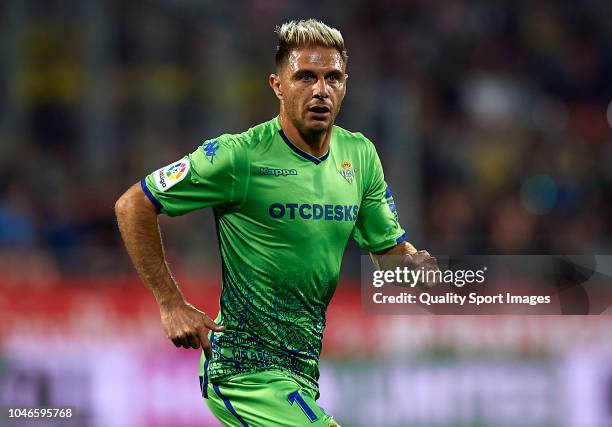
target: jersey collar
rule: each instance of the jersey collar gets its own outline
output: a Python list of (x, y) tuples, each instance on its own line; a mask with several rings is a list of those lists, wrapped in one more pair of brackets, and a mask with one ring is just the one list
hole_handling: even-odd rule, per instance
[(326, 153), (322, 157), (317, 157), (313, 155), (302, 150), (293, 144), (288, 138), (281, 127), (278, 132), (283, 140), (290, 149), (303, 158), (312, 162), (316, 165), (318, 165), (329, 157), (330, 150), (328, 149)]

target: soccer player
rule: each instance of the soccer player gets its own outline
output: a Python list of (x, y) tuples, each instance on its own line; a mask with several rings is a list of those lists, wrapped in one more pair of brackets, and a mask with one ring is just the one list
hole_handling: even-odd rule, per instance
[[(341, 32), (313, 19), (283, 24), (277, 31), (276, 72), (269, 76), (269, 83), (280, 103), (280, 115), (241, 133), (210, 138), (189, 155), (152, 173), (121, 196), (116, 205), (118, 223), (126, 248), (139, 274), (156, 299), (167, 336), (178, 347), (203, 349), (200, 366), (201, 391), (211, 411), (226, 426), (333, 426), (337, 423), (317, 404), (319, 371), (318, 367), (326, 310), (337, 284), (343, 252), (351, 236), (379, 264), (397, 254), (411, 268), (437, 269), (434, 257), (409, 245), (404, 230), (400, 227), (391, 193), (385, 182), (382, 167), (373, 144), (360, 133), (353, 133), (333, 125), (346, 91), (347, 54)], [(215, 215), (222, 261), (223, 281), (219, 312), (215, 321), (185, 300), (165, 261), (156, 214), (175, 216), (211, 206)]]

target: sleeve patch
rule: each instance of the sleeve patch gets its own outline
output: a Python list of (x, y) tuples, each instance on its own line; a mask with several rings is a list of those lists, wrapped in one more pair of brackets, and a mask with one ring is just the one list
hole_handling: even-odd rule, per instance
[(165, 167), (161, 168), (154, 172), (154, 179), (156, 186), (159, 191), (164, 192), (184, 179), (187, 175), (190, 168), (190, 163), (188, 159), (184, 158)]

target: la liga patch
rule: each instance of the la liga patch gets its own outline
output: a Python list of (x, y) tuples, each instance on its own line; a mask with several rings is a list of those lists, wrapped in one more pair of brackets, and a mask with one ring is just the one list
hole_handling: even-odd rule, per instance
[(154, 172), (154, 179), (158, 190), (164, 192), (185, 178), (190, 168), (190, 163), (186, 158), (178, 161), (165, 167), (161, 168)]

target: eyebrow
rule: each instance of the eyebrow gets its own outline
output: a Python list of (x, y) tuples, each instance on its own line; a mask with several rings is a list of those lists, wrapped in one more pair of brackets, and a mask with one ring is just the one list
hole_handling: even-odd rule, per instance
[(325, 74), (325, 77), (331, 76), (340, 77), (344, 75), (345, 74), (341, 71), (335, 69), (330, 71)]

